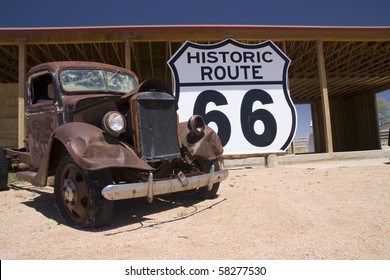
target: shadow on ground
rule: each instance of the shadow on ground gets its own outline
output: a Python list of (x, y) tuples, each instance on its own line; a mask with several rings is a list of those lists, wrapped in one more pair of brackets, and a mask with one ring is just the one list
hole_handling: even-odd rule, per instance
[[(190, 196), (176, 194), (172, 195), (167, 195), (159, 197), (156, 197), (152, 203), (147, 202), (146, 198), (141, 198), (126, 200), (114, 201), (114, 213), (110, 225), (101, 228), (91, 229), (86, 229), (79, 227), (72, 227), (78, 230), (83, 230), (97, 232), (116, 229), (130, 225), (137, 225), (129, 231), (131, 231), (146, 227), (155, 226), (162, 223), (173, 222), (180, 219), (186, 218), (198, 212), (197, 206), (195, 205), (201, 201), (194, 199)], [(63, 224), (67, 226), (71, 226), (66, 224), (55, 204), (54, 194), (40, 188), (28, 186), (21, 186), (11, 185), (9, 189), (28, 191), (36, 195), (30, 200), (22, 202), (25, 205), (34, 209), (49, 219), (53, 220), (58, 224)], [(173, 210), (182, 207), (191, 210), (185, 215), (176, 217), (162, 222), (155, 221), (150, 217), (151, 215), (166, 211)]]

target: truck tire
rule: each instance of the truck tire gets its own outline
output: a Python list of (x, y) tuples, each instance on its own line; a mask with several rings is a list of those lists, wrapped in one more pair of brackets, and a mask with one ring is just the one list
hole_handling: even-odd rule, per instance
[(0, 148), (0, 191), (4, 191), (9, 189), (8, 186), (8, 160), (7, 160), (5, 152), (3, 148)]
[[(196, 198), (204, 200), (205, 199), (210, 199), (215, 197), (218, 191), (220, 183), (215, 183), (210, 191), (209, 191), (207, 186), (199, 188), (195, 195)], [(219, 162), (216, 158), (216, 160), (210, 161), (200, 160), (196, 161), (196, 164), (199, 169), (203, 172), (208, 173), (210, 172), (212, 166), (214, 166), (214, 171), (220, 171)]]
[(76, 165), (70, 156), (66, 156), (61, 160), (56, 173), (54, 185), (54, 191), (56, 204), (62, 216), (66, 222), (73, 226), (78, 226), (86, 228), (94, 228), (106, 226), (110, 223), (113, 213), (113, 202), (105, 199), (101, 193), (101, 189), (105, 186), (111, 183), (110, 178), (107, 173), (103, 171), (95, 172), (91, 172), (83, 169)]

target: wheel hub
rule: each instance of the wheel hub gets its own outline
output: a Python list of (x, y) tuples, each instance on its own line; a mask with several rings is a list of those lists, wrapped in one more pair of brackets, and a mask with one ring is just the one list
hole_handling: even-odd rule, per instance
[(73, 182), (70, 180), (66, 180), (64, 188), (64, 197), (67, 202), (72, 202), (75, 198), (76, 193), (76, 189)]

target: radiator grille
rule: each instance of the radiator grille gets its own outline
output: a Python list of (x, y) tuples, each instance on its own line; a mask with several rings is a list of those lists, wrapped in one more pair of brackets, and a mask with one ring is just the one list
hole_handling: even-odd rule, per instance
[(136, 99), (136, 105), (131, 107), (136, 109), (137, 119), (136, 140), (138, 151), (141, 158), (149, 162), (158, 161), (165, 159), (170, 159), (180, 157), (180, 153), (177, 126), (176, 103), (172, 95), (161, 92), (143, 92), (138, 95)]

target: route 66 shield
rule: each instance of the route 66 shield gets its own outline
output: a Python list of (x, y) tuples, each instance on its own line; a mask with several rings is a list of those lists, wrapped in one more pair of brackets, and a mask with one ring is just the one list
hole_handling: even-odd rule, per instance
[(174, 87), (175, 97), (178, 103), (178, 113), (180, 121), (186, 121), (193, 115), (197, 114), (203, 116), (205, 122), (217, 132), (224, 147), (224, 155), (237, 155), (271, 153), (285, 151), (293, 140), (297, 125), (296, 111), (289, 94), (287, 81), (290, 59), (271, 41), (255, 44), (243, 44), (232, 39), (228, 39), (215, 44), (198, 44), (188, 41), (181, 46), (168, 62), (174, 77)]

